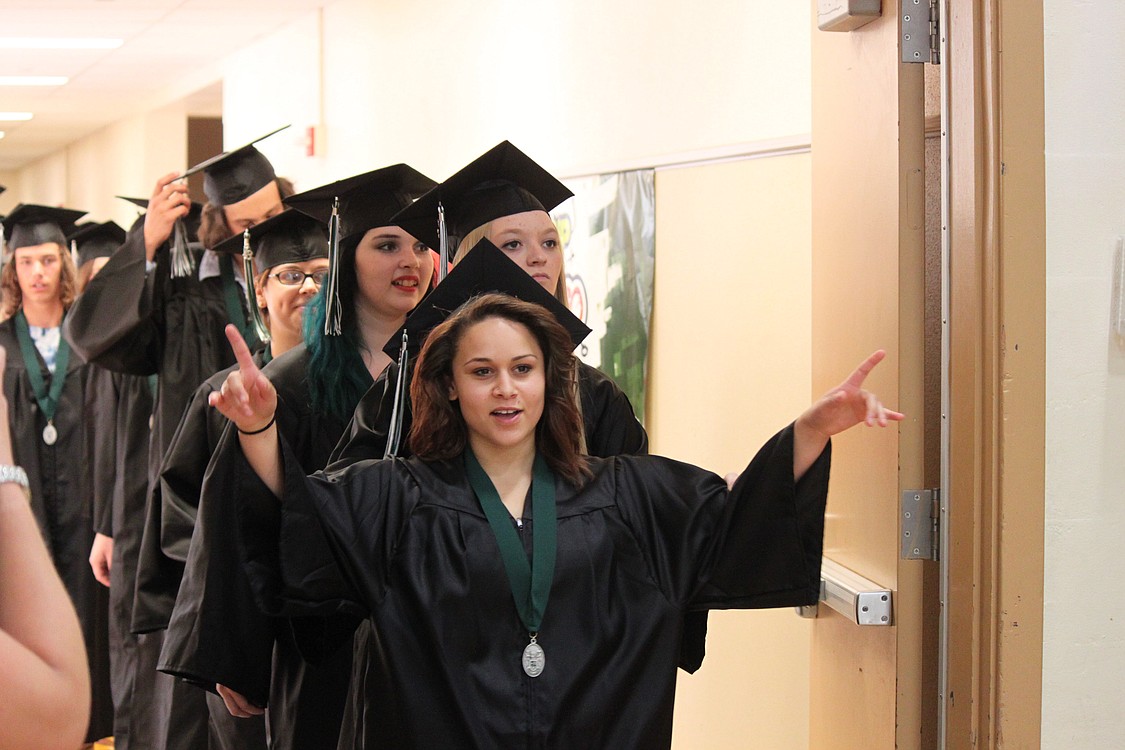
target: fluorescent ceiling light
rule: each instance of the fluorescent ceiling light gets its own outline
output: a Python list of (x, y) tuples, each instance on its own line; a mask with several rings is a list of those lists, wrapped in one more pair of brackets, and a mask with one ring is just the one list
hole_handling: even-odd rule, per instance
[(0, 37), (0, 49), (114, 49), (120, 47), (125, 40), (113, 38), (83, 38), (79, 37), (69, 38), (27, 37)]
[(65, 85), (69, 79), (65, 76), (0, 76), (0, 86), (58, 86)]
[(26, 121), (32, 119), (34, 113), (28, 112), (4, 112), (0, 111), (0, 121)]

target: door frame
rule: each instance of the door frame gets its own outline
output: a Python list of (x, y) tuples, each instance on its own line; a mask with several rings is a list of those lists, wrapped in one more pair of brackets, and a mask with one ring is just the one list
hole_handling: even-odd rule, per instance
[(945, 673), (943, 747), (1037, 747), (1040, 739), (1042, 694), (1044, 460), (1045, 430), (1045, 205), (1043, 4), (1009, 0), (944, 0), (946, 58), (943, 62), (949, 114), (947, 271), (949, 362), (947, 483), (943, 490), (949, 584), (945, 605), (947, 668)]

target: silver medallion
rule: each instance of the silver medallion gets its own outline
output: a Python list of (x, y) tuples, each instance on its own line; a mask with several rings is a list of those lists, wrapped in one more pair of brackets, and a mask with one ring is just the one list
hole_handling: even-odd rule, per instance
[(523, 669), (528, 676), (533, 678), (537, 677), (542, 673), (545, 666), (545, 653), (533, 637), (530, 643), (525, 647), (522, 657), (522, 663)]
[(58, 436), (58, 432), (52, 422), (48, 422), (43, 430), (42, 435), (44, 443), (49, 446), (53, 445), (56, 443)]

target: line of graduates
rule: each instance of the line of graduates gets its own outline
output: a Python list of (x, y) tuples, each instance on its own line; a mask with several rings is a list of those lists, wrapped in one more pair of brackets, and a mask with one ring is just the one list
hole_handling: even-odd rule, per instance
[[(430, 505), (426, 493), (468, 498), (471, 504), (428, 531), (364, 521), (340, 539), (331, 519), (310, 519), (308, 491), (288, 478), (323, 472), (334, 484), (381, 464), (433, 470), (434, 424), (413, 425), (413, 402), (428, 384), (414, 366), (432, 331), (465, 302), (494, 290), (534, 304), (549, 320), (503, 311), (538, 337), (560, 325), (568, 343), (552, 358), (566, 358), (588, 331), (567, 309), (562, 244), (549, 212), (572, 194), (562, 183), (506, 141), (439, 183), (400, 163), (297, 194), (252, 143), (157, 181), (144, 213), (127, 233), (73, 226), (82, 213), (25, 204), (6, 217), (5, 313), (0, 342), (10, 352), (4, 380), (18, 462), (29, 470), (37, 518), (84, 626), (95, 689), (90, 739), (113, 733), (117, 748), (567, 747), (584, 735), (592, 747), (668, 746), (676, 666), (692, 672), (703, 662), (707, 609), (810, 604), (817, 600), (829, 450), (800, 429), (842, 409), (869, 423), (898, 419), (852, 379), (766, 445), (731, 498), (780, 504), (768, 535), (751, 529), (749, 551), (732, 569), (746, 579), (717, 592), (719, 572), (679, 556), (716, 545), (714, 522), (689, 522), (731, 501), (696, 469), (648, 462), (623, 463), (631, 493), (604, 487), (615, 457), (647, 454), (647, 437), (624, 393), (604, 374), (579, 362), (555, 399), (573, 407), (576, 428), (570, 466), (589, 460), (591, 468), (559, 474), (560, 499), (578, 497), (558, 534), (598, 539), (591, 569), (615, 571), (594, 586), (612, 599), (606, 627), (580, 621), (582, 589), (568, 589), (566, 569), (556, 573), (552, 613), (569, 608), (573, 616), (542, 627), (573, 647), (588, 637), (598, 650), (629, 641), (645, 649), (626, 660), (631, 673), (602, 674), (553, 650), (545, 672), (535, 632), (515, 677), (482, 640), (479, 613), (458, 624), (440, 609), (452, 600), (462, 616), (473, 569), (501, 570), (499, 552), (461, 537), (483, 516), (485, 489), (445, 475), (414, 488), (409, 513)], [(522, 595), (500, 573), (479, 596), (485, 610), (520, 632)], [(232, 394), (257, 377), (272, 394), (268, 424), (249, 427)], [(524, 510), (505, 501), (530, 555), (538, 559), (529, 464)], [(264, 442), (281, 447), (287, 481), (275, 487), (252, 454)], [(388, 544), (395, 561), (375, 585), (365, 573), (367, 541)], [(86, 286), (79, 296), (67, 238), (101, 238), (97, 257), (80, 255)], [(666, 509), (651, 482), (706, 492)], [(201, 170), (207, 204), (193, 204), (181, 178)], [(339, 501), (379, 517), (376, 490)], [(611, 508), (625, 509), (604, 538), (604, 515)], [(686, 519), (692, 537), (663, 538)], [(471, 424), (457, 455), (480, 437)], [(290, 486), (298, 499), (295, 524), (288, 509)], [(538, 447), (556, 472), (554, 448)], [(655, 512), (643, 533), (629, 526)], [(522, 411), (490, 416), (519, 423)]]

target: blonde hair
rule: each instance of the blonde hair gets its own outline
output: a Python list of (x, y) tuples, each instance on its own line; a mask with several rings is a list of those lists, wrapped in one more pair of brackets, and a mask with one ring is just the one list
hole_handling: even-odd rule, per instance
[[(466, 234), (459, 242), (452, 260), (455, 267), (480, 240), (488, 238), (491, 231), (492, 222), (487, 222)], [(563, 249), (560, 242), (559, 252), (560, 256), (560, 270), (557, 285), (552, 295), (564, 305), (568, 305), (568, 298), (566, 284), (565, 261)], [(553, 225), (555, 220), (551, 219)]]
[[(0, 286), (3, 292), (3, 303), (2, 312), (5, 319), (15, 314), (22, 306), (22, 291), (19, 284), (15, 263), (17, 249), (11, 253), (9, 261), (5, 263), (0, 278)], [(59, 281), (59, 296), (64, 310), (68, 310), (78, 295), (78, 273), (70, 253), (64, 251), (58, 243), (49, 243), (55, 245), (59, 254), (61, 266)]]

